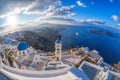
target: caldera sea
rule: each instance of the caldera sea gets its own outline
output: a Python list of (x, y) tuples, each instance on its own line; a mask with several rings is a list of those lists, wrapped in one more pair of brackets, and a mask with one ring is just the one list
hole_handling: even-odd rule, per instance
[(118, 30), (107, 27), (97, 27), (89, 26), (91, 27), (87, 26), (71, 26), (67, 27), (64, 27), (66, 28), (59, 33), (63, 36), (62, 37), (63, 47), (64, 49), (69, 47), (71, 46), (78, 47), (76, 46), (81, 47), (88, 47), (91, 51), (91, 49), (95, 49), (100, 52), (98, 53), (103, 57), (104, 61), (110, 64), (116, 63), (116, 62), (120, 61), (120, 31), (118, 31)]

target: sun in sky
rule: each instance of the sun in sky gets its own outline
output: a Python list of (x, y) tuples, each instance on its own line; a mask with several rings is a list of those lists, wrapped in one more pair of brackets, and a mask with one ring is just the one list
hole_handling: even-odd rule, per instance
[(15, 15), (10, 15), (12, 16), (8, 16), (6, 22), (7, 25), (9, 25), (13, 26), (17, 24), (18, 22), (18, 17)]
[[(56, 22), (56, 18), (58, 21), (58, 18), (64, 20), (65, 22), (65, 19), (72, 19), (75, 21), (81, 21), (86, 22), (103, 24), (112, 27), (119, 27), (120, 23), (120, 0), (84, 0), (0, 0), (0, 27), (4, 27), (4, 25), (15, 25), (20, 24), (26, 22), (26, 24), (30, 25), (31, 24), (30, 21), (34, 23), (39, 22), (39, 23), (41, 22), (40, 19), (52, 19), (54, 18)], [(54, 23), (56, 23), (55, 21)], [(39, 21), (36, 21), (37, 20)], [(36, 27), (36, 24), (35, 25)]]

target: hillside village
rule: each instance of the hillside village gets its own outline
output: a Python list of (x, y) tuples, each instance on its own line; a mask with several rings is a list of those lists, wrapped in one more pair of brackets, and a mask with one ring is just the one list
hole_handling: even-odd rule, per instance
[[(41, 50), (36, 50), (31, 46), (24, 41), (19, 42), (16, 46), (6, 45), (5, 44), (1, 45), (1, 51), (0, 53), (2, 62), (1, 63), (5, 64), (4, 65), (12, 67), (18, 69), (28, 71), (45, 71), (58, 70), (62, 70), (62, 69), (74, 66), (79, 69), (82, 69), (86, 75), (90, 78), (90, 80), (96, 79), (97, 80), (106, 80), (111, 73), (111, 78), (120, 79), (114, 75), (117, 75), (115, 74), (118, 72), (120, 72), (108, 64), (104, 62), (103, 58), (100, 56), (98, 51), (94, 50), (89, 50), (89, 48), (87, 47), (75, 48), (71, 48), (63, 51), (62, 48), (62, 43), (61, 39), (57, 39), (55, 42), (55, 51), (49, 52), (45, 52)], [(93, 68), (96, 70), (97, 70), (91, 78), (90, 72), (89, 74), (87, 70), (86, 72), (85, 65), (88, 69), (92, 67)], [(115, 73), (109, 72), (114, 70), (116, 73)], [(99, 68), (103, 68), (103, 70), (101, 69)], [(100, 76), (101, 74), (101, 78)]]

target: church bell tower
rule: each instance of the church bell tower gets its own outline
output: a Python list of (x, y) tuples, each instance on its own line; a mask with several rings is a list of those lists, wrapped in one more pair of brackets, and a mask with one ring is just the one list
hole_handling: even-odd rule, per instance
[(55, 42), (55, 56), (57, 57), (57, 61), (60, 61), (61, 60), (62, 50), (62, 43), (61, 39), (57, 39)]

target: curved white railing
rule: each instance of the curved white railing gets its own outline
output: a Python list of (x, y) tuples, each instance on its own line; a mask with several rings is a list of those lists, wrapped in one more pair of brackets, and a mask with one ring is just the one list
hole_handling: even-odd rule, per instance
[(70, 70), (70, 67), (67, 67), (63, 69), (57, 70), (41, 71), (34, 71), (26, 70), (22, 70), (8, 66), (7, 66), (3, 64), (2, 65), (3, 69), (15, 74), (21, 75), (22, 76), (35, 77), (51, 77), (65, 74), (66, 73)]

